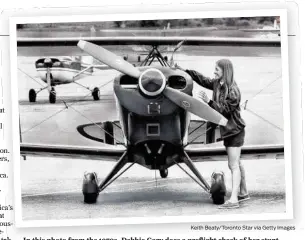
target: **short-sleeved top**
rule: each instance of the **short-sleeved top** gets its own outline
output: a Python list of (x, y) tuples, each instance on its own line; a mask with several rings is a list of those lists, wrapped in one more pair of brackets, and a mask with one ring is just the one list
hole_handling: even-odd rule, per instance
[[(208, 105), (217, 111), (221, 114), (228, 119), (227, 126), (220, 126), (220, 133), (222, 138), (230, 137), (237, 134), (245, 128), (245, 122), (242, 118), (240, 114), (240, 107), (241, 95), (238, 87), (230, 89), (225, 100), (225, 93), (224, 95), (223, 87), (218, 80), (209, 78), (204, 76), (198, 72), (193, 70), (185, 70), (191, 77), (195, 82), (204, 87), (213, 91), (212, 100), (209, 101)], [(218, 95), (218, 103), (216, 100)]]

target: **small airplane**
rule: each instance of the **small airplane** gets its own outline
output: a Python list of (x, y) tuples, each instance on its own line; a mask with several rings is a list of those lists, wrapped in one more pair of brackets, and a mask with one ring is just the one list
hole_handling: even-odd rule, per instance
[(75, 83), (87, 89), (92, 92), (92, 96), (94, 100), (100, 100), (100, 92), (98, 87), (91, 89), (81, 84), (77, 83), (77, 81), (85, 77), (91, 76), (94, 68), (107, 69), (107, 67), (103, 65), (92, 65), (92, 58), (86, 63), (83, 58), (85, 58), (81, 56), (74, 59), (66, 57), (61, 59), (57, 58), (42, 58), (38, 59), (35, 63), (36, 70), (40, 78), (44, 82), (48, 84), (36, 91), (35, 89), (29, 89), (29, 102), (36, 102), (36, 98), (38, 93), (45, 89), (49, 90), (49, 103), (56, 103), (56, 95), (55, 86), (64, 84)]
[[(66, 57), (61, 59), (57, 58), (42, 58), (38, 59), (35, 63), (36, 70), (40, 78), (43, 82), (47, 83), (47, 86), (43, 87), (36, 91), (33, 89), (29, 89), (29, 102), (36, 102), (37, 94), (43, 90), (48, 88), (49, 94), (49, 103), (56, 103), (56, 95), (55, 86), (65, 84), (75, 83), (76, 84), (87, 89), (92, 92), (92, 96), (95, 101), (100, 100), (100, 92), (98, 87), (91, 89), (81, 84), (76, 81), (89, 76), (92, 76), (93, 69), (98, 68), (96, 69), (105, 70), (110, 68), (104, 65), (93, 65), (91, 60), (91, 63), (87, 63), (82, 61), (85, 56), (80, 56), (74, 60), (71, 58)], [(141, 64), (147, 64), (148, 61), (153, 61), (151, 57), (146, 57), (150, 55), (145, 54), (146, 56), (145, 60)], [(122, 57), (126, 62), (128, 59), (128, 54)], [(141, 58), (139, 54), (138, 58), (138, 62), (140, 62)], [(166, 55), (163, 62), (168, 60)], [(146, 50), (151, 52), (156, 50), (155, 49), (151, 50)], [(149, 54), (152, 55), (152, 53)]]
[[(209, 161), (209, 157), (220, 157), (226, 155), (225, 149), (221, 147), (211, 147), (191, 148), (188, 139), (193, 132), (200, 130), (204, 131), (205, 145), (217, 141), (217, 125), (226, 125), (227, 119), (200, 100), (192, 97), (193, 81), (188, 74), (178, 69), (173, 68), (173, 53), (170, 62), (164, 60), (157, 47), (162, 41), (159, 37), (157, 42), (153, 44), (153, 48), (144, 61), (143, 66), (136, 67), (113, 53), (95, 44), (82, 40), (78, 41), (78, 47), (111, 68), (121, 72), (114, 80), (113, 87), (119, 114), (119, 122), (107, 122), (82, 125), (77, 128), (78, 132), (89, 139), (105, 143), (105, 145), (98, 148), (66, 146), (51, 146), (35, 144), (20, 143), (20, 155), (44, 155), (74, 157), (80, 157), (100, 160), (106, 157), (117, 163), (100, 184), (95, 172), (84, 174), (82, 190), (85, 203), (96, 203), (99, 194), (131, 166), (136, 163), (151, 170), (159, 170), (161, 177), (166, 179), (169, 167), (176, 165), (182, 168), (179, 163), (184, 163), (191, 171), (196, 176), (191, 178), (204, 189), (211, 197), (214, 204), (224, 204), (226, 189), (223, 173), (219, 172), (213, 172), (211, 186), (203, 177), (196, 167), (193, 161)], [(249, 156), (277, 156), (282, 157), (284, 152), (284, 145), (248, 146), (242, 147), (242, 157)], [(115, 126), (122, 130), (122, 137), (121, 148), (114, 147), (117, 141), (115, 137)], [(194, 127), (190, 118), (191, 113), (203, 119)], [(174, 49), (174, 52), (181, 47), (186, 39), (182, 39)], [(155, 58), (159, 61), (161, 66), (154, 66), (150, 65)], [(120, 174), (119, 173), (127, 163), (132, 164)], [(245, 40), (246, 45), (251, 41)], [(224, 43), (228, 45), (228, 40)]]

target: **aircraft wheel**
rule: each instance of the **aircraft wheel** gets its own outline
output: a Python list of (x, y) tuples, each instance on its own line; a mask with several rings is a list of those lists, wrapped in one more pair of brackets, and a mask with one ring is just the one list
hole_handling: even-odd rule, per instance
[(29, 102), (36, 102), (36, 97), (37, 95), (34, 89), (30, 89), (29, 94)]
[(128, 60), (128, 56), (124, 56), (123, 58), (126, 62)]
[(112, 122), (107, 121), (104, 123), (105, 137), (105, 143), (108, 144), (114, 145), (115, 141), (114, 143), (114, 133), (113, 126)]
[(224, 203), (225, 202), (226, 188), (225, 184), (224, 175), (223, 173), (215, 173), (215, 171), (212, 175), (212, 182), (210, 191), (213, 202), (215, 204), (219, 205)]
[(84, 202), (89, 204), (96, 203), (99, 192), (98, 181), (96, 173), (88, 173), (84, 175), (82, 190), (84, 197)]
[(98, 195), (99, 194), (85, 194), (84, 192), (83, 196), (84, 194), (84, 203), (91, 204), (96, 203)]
[(96, 101), (100, 99), (100, 92), (99, 88), (95, 87), (93, 91), (92, 92), (93, 99)]
[(56, 92), (54, 88), (52, 86), (52, 88), (49, 95), (49, 102), (53, 104), (56, 102)]
[(164, 59), (167, 63), (168, 60), (168, 56), (165, 56)]
[(160, 176), (163, 178), (167, 178), (168, 174), (168, 169), (163, 169), (161, 170), (160, 171)]
[(142, 56), (138, 55), (138, 60), (137, 58), (138, 62), (141, 62), (141, 57)]

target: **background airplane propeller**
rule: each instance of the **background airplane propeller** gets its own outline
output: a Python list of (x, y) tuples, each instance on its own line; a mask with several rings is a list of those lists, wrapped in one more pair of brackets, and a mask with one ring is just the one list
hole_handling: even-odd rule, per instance
[[(200, 117), (216, 124), (225, 126), (227, 123), (227, 119), (222, 116), (222, 115), (201, 101), (190, 96), (184, 93), (177, 90), (171, 88), (167, 86), (162, 92), (166, 97), (179, 106), (192, 113)], [(78, 47), (105, 64), (125, 74), (138, 79), (141, 75), (141, 71), (120, 57), (109, 51), (97, 45), (81, 40), (78, 43)], [(154, 79), (151, 79), (152, 83), (154, 82)], [(180, 47), (183, 42), (181, 42)]]

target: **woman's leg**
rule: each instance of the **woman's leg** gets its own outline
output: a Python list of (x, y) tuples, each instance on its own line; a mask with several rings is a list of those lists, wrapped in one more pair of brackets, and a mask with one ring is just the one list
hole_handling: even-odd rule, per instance
[(227, 147), (226, 150), (227, 150), (228, 158), (228, 165), (232, 175), (232, 192), (229, 201), (233, 203), (238, 202), (238, 196), (241, 184), (241, 176), (240, 163), (240, 159), (241, 147)]
[(239, 160), (239, 166), (241, 175), (240, 190), (239, 195), (242, 196), (247, 195), (248, 193), (246, 183), (245, 170), (241, 160)]

